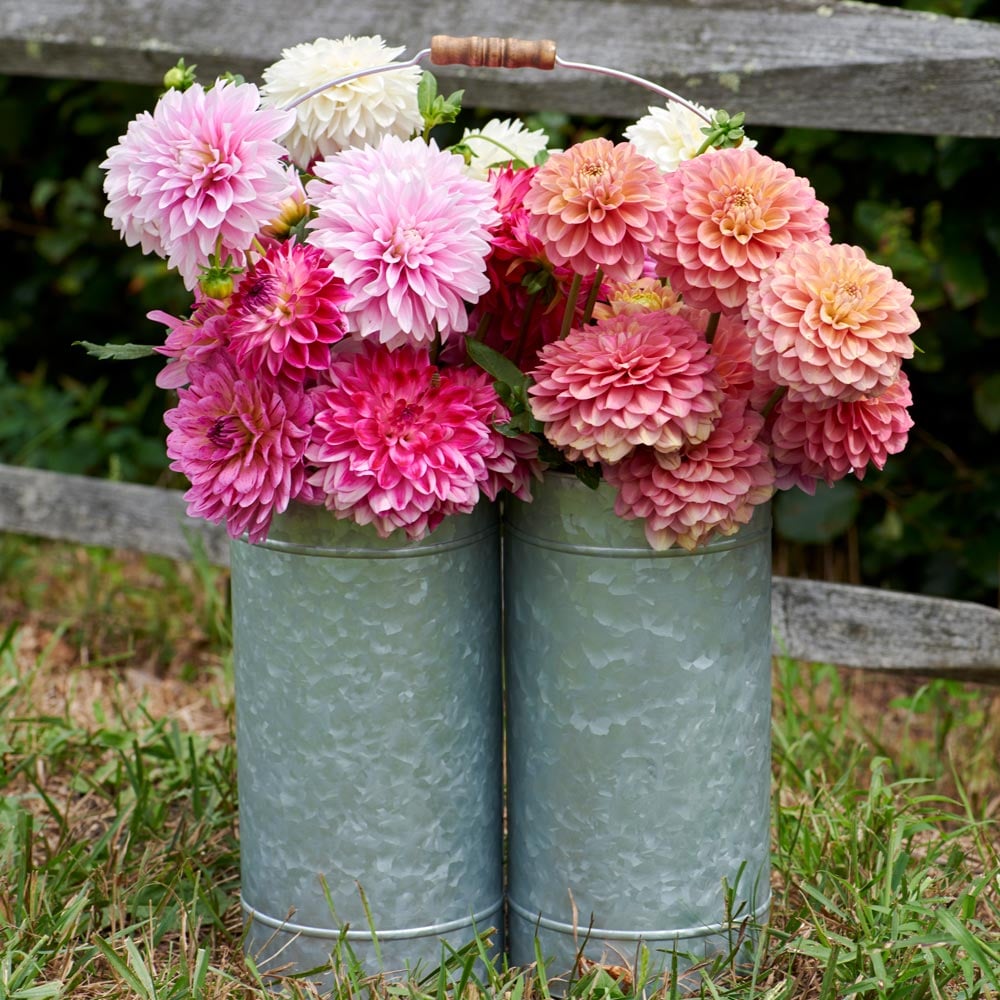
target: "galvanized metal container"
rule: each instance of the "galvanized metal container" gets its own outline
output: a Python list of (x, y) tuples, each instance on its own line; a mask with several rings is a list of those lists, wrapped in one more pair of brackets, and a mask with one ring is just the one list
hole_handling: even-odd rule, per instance
[[(470, 515), (452, 516), (420, 543), (379, 539), (373, 530), (338, 520), (322, 508), (296, 507), (275, 521), (265, 544), (231, 546), (242, 895), (248, 926), (246, 948), (264, 968), (311, 969), (327, 961), (342, 932), (367, 970), (397, 971), (420, 962), (425, 972), (439, 965), (443, 940), (458, 948), (489, 927), (499, 929), (493, 940), (502, 947), (500, 603), (498, 521), (494, 506), (482, 504)], [(359, 885), (364, 892), (382, 955), (379, 963)]]
[[(646, 544), (640, 521), (623, 521), (613, 514), (613, 490), (604, 483), (595, 493), (571, 476), (549, 474), (530, 505), (511, 500), (506, 507), (504, 546), (508, 734), (509, 928), (512, 963), (533, 962), (536, 936), (554, 974), (568, 973), (589, 932), (585, 956), (618, 964), (635, 960), (641, 941), (650, 949), (654, 970), (669, 970), (676, 951), (681, 970), (697, 958), (728, 949), (738, 938), (737, 925), (748, 916), (763, 923), (769, 908), (770, 682), (770, 511), (762, 507), (748, 526), (691, 554), (679, 548), (654, 553)], [(734, 912), (727, 913), (723, 879), (733, 887)]]

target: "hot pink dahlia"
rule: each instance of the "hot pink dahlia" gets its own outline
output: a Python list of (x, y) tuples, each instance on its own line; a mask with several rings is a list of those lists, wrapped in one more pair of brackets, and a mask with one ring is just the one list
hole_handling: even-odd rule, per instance
[(318, 178), (307, 185), (307, 192), (317, 211), (309, 241), (329, 253), (333, 270), (346, 284), (351, 295), (344, 308), (353, 330), (393, 347), (406, 343), (429, 345), (439, 333), (443, 339), (468, 329), (467, 303), (475, 302), (488, 288), (484, 261), (490, 248), (489, 231), (499, 220), (489, 183), (466, 176), (461, 159), (421, 140), (405, 141), (388, 135), (378, 148), (347, 149), (315, 165)]
[(909, 289), (894, 278), (889, 268), (870, 261), (860, 247), (812, 242), (795, 247), (781, 257), (748, 296), (747, 309), (754, 364), (774, 380), (813, 402), (847, 401), (880, 394), (897, 379), (902, 360), (913, 356), (912, 334), (919, 326)]
[(617, 514), (626, 519), (644, 518), (646, 538), (653, 549), (664, 550), (676, 543), (689, 551), (709, 541), (713, 534), (730, 536), (751, 519), (754, 507), (769, 500), (774, 490), (774, 469), (761, 436), (765, 420), (738, 397), (726, 397), (718, 423), (707, 440), (669, 455), (642, 447), (619, 464), (603, 466), (604, 478), (618, 489), (615, 508)]
[(535, 383), (529, 388), (534, 416), (545, 424), (545, 436), (573, 461), (583, 458), (591, 462), (618, 462), (640, 444), (668, 452), (707, 438), (718, 415), (722, 392), (706, 340), (687, 320), (664, 312), (618, 315), (570, 332), (566, 339), (549, 344), (539, 353), (540, 365), (531, 373)]
[(746, 146), (712, 150), (682, 163), (667, 176), (667, 205), (660, 237), (650, 248), (658, 263), (658, 274), (666, 277), (688, 305), (716, 312), (741, 310), (749, 288), (786, 248), (799, 241), (828, 238), (827, 207), (818, 201), (811, 186), (786, 166)]
[(552, 263), (568, 266), (579, 275), (593, 274), (599, 266), (609, 279), (629, 281), (642, 275), (646, 246), (654, 239), (666, 202), (666, 182), (658, 167), (628, 143), (615, 144), (601, 137), (575, 144), (567, 150), (553, 153), (535, 175), (525, 201), (533, 233), (541, 239)]
[(480, 485), (488, 476), (487, 462), (496, 449), (475, 393), (462, 383), (442, 376), (424, 352), (407, 345), (394, 350), (367, 342), (361, 351), (336, 357), (330, 366), (329, 383), (314, 391), (316, 415), (307, 458), (316, 471), (308, 479), (325, 494), (325, 505), (341, 518), (351, 518), (359, 524), (372, 523), (382, 538), (401, 527), (412, 540), (426, 536), (447, 514), (470, 512), (479, 499)]
[(255, 372), (263, 370), (294, 382), (303, 382), (311, 374), (328, 369), (330, 359), (330, 346), (346, 336), (346, 322), (339, 308), (348, 295), (342, 283), (333, 273), (323, 252), (316, 247), (291, 241), (283, 243), (271, 242), (263, 256), (253, 262), (242, 278), (229, 307), (231, 348), (239, 362)]
[(140, 242), (144, 251), (156, 253), (178, 269), (188, 288), (194, 288), (199, 272), (221, 240), (221, 257), (231, 254), (239, 263), (255, 235), (279, 210), (282, 200), (293, 191), (281, 159), (286, 151), (277, 141), (294, 121), (293, 113), (259, 108), (259, 94), (255, 85), (218, 83), (207, 92), (197, 83), (184, 92), (172, 89), (161, 97), (152, 113), (139, 114), (101, 165), (107, 172), (104, 189), (109, 199), (105, 214), (130, 246)]
[(776, 404), (770, 430), (779, 489), (798, 486), (812, 495), (819, 479), (830, 485), (851, 473), (863, 480), (869, 463), (882, 470), (888, 457), (903, 450), (913, 421), (908, 411), (912, 398), (906, 373), (900, 370), (898, 378), (879, 396), (821, 406), (791, 392)]
[(215, 352), (210, 363), (190, 365), (191, 386), (178, 389), (178, 405), (163, 416), (171, 431), (167, 437), (167, 454), (173, 460), (169, 468), (184, 474), (192, 484), (185, 494), (189, 516), (202, 517), (214, 523), (225, 522), (228, 534), (235, 538), (247, 532), (251, 543), (265, 539), (274, 513), (282, 513), (301, 490), (305, 475), (303, 459), (310, 432), (312, 406), (306, 392), (260, 377), (246, 377), (223, 352)]
[(166, 325), (169, 331), (163, 346), (155, 347), (155, 351), (171, 359), (157, 375), (155, 381), (158, 387), (166, 389), (177, 388), (188, 383), (189, 379), (187, 370), (190, 363), (205, 362), (216, 352), (227, 347), (229, 336), (229, 322), (226, 315), (227, 302), (206, 297), (196, 292), (194, 310), (189, 318), (175, 317), (161, 310), (154, 310), (147, 314), (147, 318)]

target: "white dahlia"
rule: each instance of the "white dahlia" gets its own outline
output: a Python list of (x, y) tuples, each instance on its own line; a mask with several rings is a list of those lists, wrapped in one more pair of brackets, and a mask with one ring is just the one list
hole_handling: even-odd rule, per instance
[[(379, 74), (365, 76), (327, 89), (295, 107), (295, 123), (283, 141), (295, 163), (305, 170), (315, 160), (349, 147), (368, 145), (376, 146), (386, 134), (407, 139), (423, 124), (416, 98), (422, 72), (419, 67), (413, 66)], [(282, 58), (264, 70), (261, 91), (265, 105), (283, 108), (320, 85), (366, 68), (374, 68), (389, 64), (405, 50), (401, 47), (387, 48), (380, 35), (334, 39), (321, 38), (283, 50)]]
[(465, 129), (461, 142), (471, 150), (472, 157), (467, 169), (471, 175), (485, 180), (491, 168), (509, 166), (512, 162), (515, 167), (522, 165), (533, 166), (538, 153), (546, 147), (547, 135), (542, 129), (531, 131), (527, 130), (523, 122), (516, 119), (491, 119), (478, 129)]

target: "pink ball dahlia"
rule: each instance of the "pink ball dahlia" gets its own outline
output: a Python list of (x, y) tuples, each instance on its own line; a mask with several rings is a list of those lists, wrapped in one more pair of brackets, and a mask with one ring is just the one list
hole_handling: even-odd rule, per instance
[(818, 201), (811, 186), (786, 166), (744, 146), (709, 151), (693, 159), (682, 162), (674, 172), (666, 175), (668, 184), (665, 224), (651, 250), (658, 262), (658, 271), (684, 299), (687, 305), (717, 312), (741, 310), (749, 289), (788, 246), (800, 241), (828, 238), (827, 207)]
[(896, 380), (903, 360), (912, 357), (914, 349), (911, 336), (919, 326), (910, 290), (894, 278), (889, 268), (870, 261), (860, 247), (814, 242), (796, 246), (781, 257), (749, 295), (747, 302), (748, 325), (754, 364), (777, 383), (814, 402), (847, 401), (880, 394)]
[(610, 280), (630, 281), (642, 275), (646, 246), (654, 239), (667, 200), (664, 176), (653, 162), (640, 154), (630, 143), (615, 144), (601, 137), (575, 144), (567, 150), (553, 153), (537, 171), (525, 199), (533, 233), (542, 240), (548, 257), (555, 265), (566, 265), (579, 275), (592, 275), (599, 266)]
[(374, 525), (382, 538), (401, 527), (411, 539), (423, 538), (449, 513), (469, 513), (480, 498), (480, 485), (488, 476), (487, 464), (496, 448), (475, 392), (461, 382), (443, 377), (424, 352), (407, 345), (394, 350), (368, 342), (357, 352), (336, 357), (330, 367), (328, 384), (314, 390), (316, 416), (307, 458), (315, 470), (308, 481), (324, 493), (326, 506), (341, 518)]
[(183, 92), (172, 89), (161, 97), (152, 114), (144, 111), (131, 124), (101, 165), (107, 172), (104, 189), (109, 199), (105, 214), (130, 246), (140, 243), (144, 252), (165, 257), (181, 274), (188, 288), (194, 288), (200, 269), (220, 245), (223, 260), (230, 253), (238, 263), (260, 229), (280, 211), (281, 202), (294, 190), (282, 161), (285, 151), (278, 141), (294, 120), (293, 113), (259, 108), (260, 97), (255, 85), (219, 83), (206, 92), (198, 83)]
[(900, 370), (899, 377), (879, 396), (821, 406), (791, 392), (777, 403), (770, 430), (779, 489), (798, 486), (812, 495), (819, 479), (830, 485), (851, 473), (863, 480), (869, 463), (882, 470), (888, 457), (903, 450), (913, 421), (908, 411), (912, 398), (906, 373)]
[(676, 543), (689, 551), (709, 541), (713, 534), (730, 536), (751, 519), (754, 507), (769, 500), (774, 491), (774, 469), (761, 436), (765, 420), (738, 397), (726, 397), (718, 423), (708, 440), (668, 455), (643, 447), (618, 464), (603, 466), (604, 478), (618, 489), (615, 512), (624, 519), (645, 519), (645, 535), (652, 548), (663, 551)]
[(308, 240), (330, 254), (332, 270), (346, 283), (350, 296), (344, 307), (353, 330), (395, 348), (405, 343), (430, 345), (439, 333), (443, 339), (468, 329), (467, 303), (475, 302), (488, 288), (484, 262), (490, 248), (490, 230), (499, 220), (489, 183), (466, 176), (461, 158), (420, 140), (404, 141), (388, 135), (378, 148), (347, 149), (314, 165), (319, 179), (307, 184), (307, 193), (318, 211)]
[(188, 384), (188, 367), (191, 363), (206, 362), (216, 352), (227, 347), (229, 336), (229, 322), (226, 315), (227, 302), (202, 296), (196, 292), (194, 312), (187, 318), (175, 317), (161, 310), (154, 310), (147, 314), (147, 318), (166, 325), (169, 331), (163, 346), (155, 347), (155, 351), (171, 359), (157, 375), (155, 381), (158, 388), (173, 389)]
[(529, 388), (534, 416), (545, 424), (545, 435), (551, 443), (562, 449), (570, 461), (617, 462), (641, 444), (666, 452), (706, 439), (718, 415), (722, 392), (707, 342), (688, 321), (665, 312), (622, 314), (570, 332), (566, 339), (549, 344), (539, 352), (540, 365), (531, 373), (535, 383)]
[(238, 362), (254, 372), (262, 370), (300, 384), (311, 375), (327, 369), (330, 362), (330, 347), (346, 335), (346, 322), (338, 306), (348, 297), (346, 289), (330, 268), (323, 252), (316, 247), (290, 241), (285, 243), (271, 242), (264, 255), (253, 262), (243, 276), (230, 304), (230, 346)]
[(305, 476), (303, 458), (309, 437), (312, 406), (306, 393), (261, 377), (246, 377), (223, 352), (215, 352), (210, 363), (190, 365), (191, 386), (178, 390), (178, 405), (163, 416), (171, 431), (167, 437), (167, 454), (172, 460), (170, 468), (184, 474), (192, 484), (185, 494), (189, 515), (224, 524), (232, 538), (247, 533), (252, 543), (265, 539), (274, 514), (284, 511), (301, 490)]

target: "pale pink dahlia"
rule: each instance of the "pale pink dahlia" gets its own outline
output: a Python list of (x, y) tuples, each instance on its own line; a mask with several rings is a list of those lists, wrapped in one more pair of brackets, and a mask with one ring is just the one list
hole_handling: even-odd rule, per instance
[(196, 292), (194, 309), (190, 317), (184, 318), (175, 317), (161, 310), (154, 310), (147, 314), (147, 318), (165, 325), (169, 332), (163, 345), (153, 349), (171, 359), (156, 376), (155, 383), (160, 388), (175, 389), (189, 382), (188, 364), (206, 361), (216, 352), (227, 347), (229, 336), (229, 324), (226, 314), (227, 301), (208, 298)]
[(911, 335), (919, 326), (909, 289), (893, 277), (890, 268), (871, 262), (860, 247), (816, 242), (797, 246), (781, 257), (747, 299), (748, 326), (754, 364), (780, 385), (785, 385), (807, 399), (820, 403), (878, 395), (896, 380), (903, 360), (912, 357), (914, 350)]
[(545, 435), (551, 443), (562, 449), (570, 461), (617, 462), (641, 444), (666, 452), (706, 439), (718, 415), (722, 392), (706, 340), (688, 321), (665, 312), (622, 314), (570, 332), (566, 339), (549, 344), (539, 352), (540, 365), (531, 373), (535, 381), (529, 389), (533, 414), (545, 425)]
[(238, 263), (260, 229), (279, 212), (282, 200), (293, 190), (281, 159), (286, 151), (277, 141), (293, 121), (292, 113), (261, 109), (258, 90), (250, 84), (219, 83), (207, 92), (197, 83), (185, 91), (170, 90), (160, 98), (152, 114), (144, 111), (131, 124), (101, 165), (107, 172), (104, 188), (109, 200), (105, 214), (130, 246), (140, 242), (144, 251), (156, 253), (178, 269), (189, 289), (194, 287), (200, 269), (221, 244), (222, 259), (231, 254)]
[(770, 432), (779, 488), (799, 487), (812, 494), (819, 479), (830, 485), (850, 474), (863, 480), (869, 463), (882, 470), (888, 457), (903, 450), (913, 421), (908, 411), (912, 398), (906, 373), (900, 370), (899, 377), (879, 396), (821, 406), (791, 392), (779, 401), (774, 411)]
[(487, 462), (496, 449), (473, 391), (461, 383), (442, 376), (424, 352), (407, 345), (394, 350), (368, 342), (356, 353), (336, 357), (330, 366), (329, 383), (313, 391), (316, 413), (307, 459), (315, 470), (308, 481), (324, 493), (326, 506), (342, 519), (352, 519), (359, 524), (372, 523), (382, 538), (401, 527), (412, 540), (426, 536), (447, 514), (471, 512), (480, 497), (480, 484), (488, 477)]
[(748, 290), (783, 251), (796, 242), (828, 238), (827, 207), (818, 201), (811, 186), (786, 166), (745, 146), (713, 150), (679, 164), (677, 169), (666, 176), (668, 185), (665, 223), (651, 251), (658, 261), (658, 268), (688, 305), (716, 312), (741, 310)]
[(646, 538), (653, 549), (665, 550), (676, 543), (689, 551), (711, 540), (713, 534), (730, 536), (751, 519), (755, 507), (769, 500), (774, 490), (774, 469), (761, 436), (764, 418), (748, 407), (741, 397), (726, 397), (718, 423), (707, 440), (670, 455), (641, 447), (621, 463), (603, 466), (604, 478), (619, 490), (614, 510), (625, 519), (643, 518)]
[(484, 271), (491, 230), (499, 221), (489, 183), (466, 176), (461, 158), (420, 140), (404, 141), (388, 135), (378, 148), (348, 149), (314, 165), (319, 179), (307, 184), (307, 192), (317, 211), (309, 241), (329, 253), (332, 269), (346, 284), (351, 295), (344, 307), (353, 330), (393, 347), (406, 343), (429, 345), (438, 333), (443, 338), (468, 330), (467, 304), (476, 301), (489, 285)]
[(178, 389), (178, 405), (165, 413), (164, 421), (171, 430), (167, 437), (167, 454), (172, 460), (170, 468), (184, 474), (192, 485), (185, 494), (189, 515), (224, 524), (230, 537), (248, 534), (251, 543), (265, 539), (274, 514), (284, 511), (301, 490), (305, 475), (303, 458), (309, 436), (312, 406), (307, 394), (267, 378), (246, 376), (221, 352), (214, 353), (209, 364), (190, 365), (191, 386)]
[(254, 372), (263, 370), (294, 382), (304, 382), (310, 375), (327, 369), (330, 361), (330, 346), (346, 336), (346, 322), (339, 307), (347, 297), (346, 289), (330, 268), (323, 252), (316, 247), (291, 241), (283, 243), (271, 242), (263, 256), (253, 261), (243, 276), (230, 304), (230, 347), (238, 361)]
[(609, 279), (628, 281), (642, 276), (646, 247), (654, 238), (667, 201), (664, 176), (653, 162), (638, 153), (630, 143), (615, 144), (601, 137), (575, 144), (567, 150), (553, 153), (535, 175), (525, 201), (533, 233), (542, 240), (549, 259), (557, 265), (566, 265), (581, 275), (593, 274), (599, 266)]
[(669, 284), (655, 277), (642, 277), (626, 282), (609, 282), (604, 285), (603, 291), (606, 301), (596, 303), (592, 315), (598, 319), (606, 318), (623, 313), (638, 313), (654, 311), (662, 311), (674, 314), (681, 312), (682, 302)]

